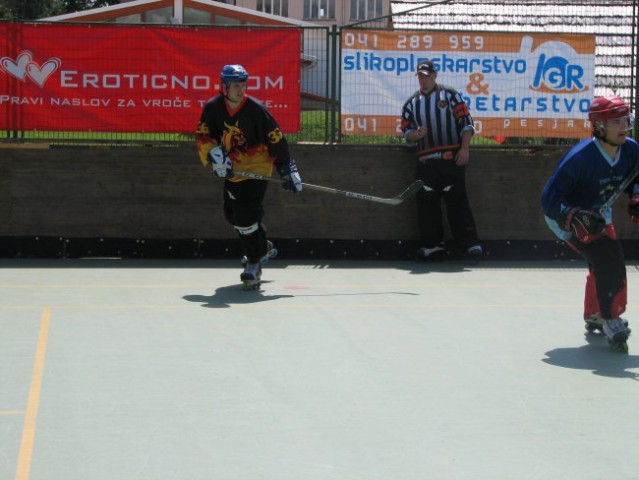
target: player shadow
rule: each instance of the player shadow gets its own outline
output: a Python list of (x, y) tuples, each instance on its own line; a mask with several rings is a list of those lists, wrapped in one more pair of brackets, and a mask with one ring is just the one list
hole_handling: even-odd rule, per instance
[(477, 265), (470, 262), (446, 262), (448, 261), (435, 262), (419, 261), (409, 267), (411, 268), (406, 268), (411, 275), (419, 275), (433, 273), (458, 273), (468, 271), (470, 271), (472, 266)]
[[(200, 303), (203, 308), (229, 308), (233, 305), (242, 305), (251, 304), (275, 300), (283, 298), (292, 298), (294, 295), (265, 295), (263, 290), (259, 289), (256, 290), (244, 291), (241, 284), (233, 284), (216, 289), (212, 295), (186, 295), (181, 298), (187, 301), (196, 303)], [(269, 283), (267, 280), (261, 283)]]
[(584, 370), (591, 370), (593, 374), (613, 378), (626, 378), (639, 381), (639, 373), (628, 371), (628, 369), (639, 368), (639, 356), (617, 352), (613, 351), (608, 345), (606, 338), (601, 334), (589, 333), (584, 335), (588, 344), (574, 348), (558, 348), (545, 353), (546, 357), (542, 361), (547, 364), (565, 368)]

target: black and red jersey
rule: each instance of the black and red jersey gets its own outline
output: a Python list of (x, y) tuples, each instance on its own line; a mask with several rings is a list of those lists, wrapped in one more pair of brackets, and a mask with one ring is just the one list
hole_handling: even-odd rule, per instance
[[(208, 153), (215, 146), (222, 146), (231, 160), (234, 170), (246, 171), (266, 176), (272, 176), (274, 168), (290, 163), (288, 144), (275, 119), (264, 105), (253, 97), (247, 96), (237, 108), (231, 110), (223, 95), (219, 94), (208, 101), (204, 107), (195, 133), (200, 160), (205, 167), (209, 165)], [(230, 181), (243, 181), (246, 177), (236, 176)]]

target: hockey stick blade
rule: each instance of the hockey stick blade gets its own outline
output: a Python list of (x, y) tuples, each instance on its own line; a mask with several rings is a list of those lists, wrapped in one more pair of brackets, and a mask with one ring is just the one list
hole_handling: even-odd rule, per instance
[[(366, 194), (337, 189), (329, 187), (306, 183), (302, 183), (303, 187), (309, 189), (334, 194), (341, 195), (356, 199), (361, 200), (390, 205), (399, 205), (407, 199), (414, 195), (417, 191), (423, 187), (423, 182), (420, 180), (415, 180), (408, 188), (395, 197), (389, 198), (379, 197)], [(270, 177), (243, 171), (235, 171), (232, 173), (248, 178), (260, 180), (264, 180), (280, 184), (286, 182), (282, 178)]]

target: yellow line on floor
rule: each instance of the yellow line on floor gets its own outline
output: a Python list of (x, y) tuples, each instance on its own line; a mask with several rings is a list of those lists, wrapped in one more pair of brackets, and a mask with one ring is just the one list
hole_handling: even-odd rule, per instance
[(20, 415), (25, 414), (26, 411), (24, 410), (0, 410), (0, 415)]
[(15, 480), (28, 480), (29, 476), (35, 438), (37, 413), (39, 408), (45, 357), (47, 345), (51, 312), (51, 308), (44, 308), (41, 318), (40, 329), (36, 348), (34, 366), (24, 422), (17, 467), (16, 471)]

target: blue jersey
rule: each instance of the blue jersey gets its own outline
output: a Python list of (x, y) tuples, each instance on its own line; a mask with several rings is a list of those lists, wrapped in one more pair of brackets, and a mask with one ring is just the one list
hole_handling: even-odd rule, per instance
[[(563, 240), (568, 240), (572, 237), (570, 233), (559, 228), (557, 218), (561, 212), (574, 207), (578, 207), (597, 211), (617, 189), (622, 182), (632, 171), (639, 161), (639, 145), (634, 140), (629, 138), (619, 149), (615, 158), (611, 158), (596, 139), (592, 138), (583, 141), (573, 147), (560, 161), (543, 190), (541, 201), (544, 215), (549, 226), (557, 236)], [(629, 194), (639, 191), (638, 183), (639, 179), (626, 190)], [(602, 212), (608, 224), (612, 222), (612, 213), (610, 208), (607, 212)]]

